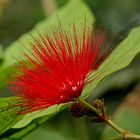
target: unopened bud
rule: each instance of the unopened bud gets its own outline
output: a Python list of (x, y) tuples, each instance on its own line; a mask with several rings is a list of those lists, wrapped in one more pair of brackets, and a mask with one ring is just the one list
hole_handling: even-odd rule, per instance
[(71, 116), (77, 117), (81, 117), (87, 114), (88, 110), (83, 104), (78, 102), (78, 103), (73, 104), (70, 108), (70, 113), (73, 115)]

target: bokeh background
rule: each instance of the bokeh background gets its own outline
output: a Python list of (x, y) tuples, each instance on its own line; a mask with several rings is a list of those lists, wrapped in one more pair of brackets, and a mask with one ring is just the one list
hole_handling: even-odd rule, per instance
[[(115, 39), (112, 45), (114, 47), (116, 46), (127, 37), (130, 31), (134, 28), (140, 25), (140, 0), (117, 0), (115, 1), (111, 0), (0, 0), (0, 66), (5, 63), (4, 54), (8, 51), (7, 55), (12, 54), (14, 57), (16, 50), (10, 50), (13, 43), (23, 36), (28, 32), (33, 29), (35, 25), (39, 24), (42, 22), (46, 23), (51, 17), (55, 15), (57, 20), (57, 15), (59, 16), (59, 11), (65, 15), (63, 20), (69, 20), (69, 16), (74, 16), (76, 11), (78, 11), (81, 5), (81, 1), (82, 1), (82, 5), (84, 4), (95, 20), (92, 25), (95, 29), (102, 25), (108, 32), (108, 34), (115, 36)], [(120, 125), (136, 133), (140, 133), (140, 55), (138, 54), (129, 66), (109, 76), (100, 82), (99, 86), (93, 91), (89, 98), (90, 103), (94, 98), (103, 98), (107, 107), (108, 112), (110, 112), (113, 116), (115, 121)], [(64, 109), (63, 111), (52, 117), (47, 121), (40, 126), (37, 124), (31, 132), (27, 130), (27, 132), (16, 139), (31, 140), (98, 140), (103, 140), (105, 135), (112, 136), (116, 133), (110, 129), (106, 128), (105, 124), (99, 124), (91, 122), (85, 117), (78, 119), (72, 117), (69, 112), (68, 109)], [(13, 68), (3, 71), (3, 77), (4, 81), (0, 82), (0, 91), (2, 96), (9, 96), (9, 90), (7, 85), (5, 79), (11, 76)], [(22, 129), (10, 129), (9, 131), (3, 134), (0, 138), (1, 139), (7, 138), (14, 134), (20, 133)], [(82, 13), (86, 13), (85, 9), (78, 14), (85, 15)], [(68, 10), (67, 7), (71, 4), (72, 5)], [(11, 63), (12, 59), (7, 63)], [(13, 139), (9, 138), (9, 140), (15, 140)]]

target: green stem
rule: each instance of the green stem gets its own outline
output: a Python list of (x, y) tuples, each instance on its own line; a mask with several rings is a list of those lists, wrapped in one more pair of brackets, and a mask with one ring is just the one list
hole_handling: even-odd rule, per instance
[[(126, 140), (140, 140), (140, 135), (137, 135), (130, 132), (121, 128), (118, 126), (113, 122), (111, 121), (113, 120), (107, 119), (104, 121), (111, 127), (119, 133), (123, 135), (123, 139)], [(114, 140), (115, 140), (115, 139), (114, 138)]]
[(140, 140), (140, 135), (138, 135), (129, 133), (125, 135), (124, 138), (126, 140)]
[[(140, 135), (137, 135), (130, 132), (126, 130), (125, 130), (118, 126), (113, 122), (112, 121), (110, 118), (111, 117), (105, 117), (104, 122), (105, 122), (111, 127), (119, 133), (120, 133), (124, 140), (140, 140)], [(80, 102), (84, 105), (90, 109), (99, 116), (100, 116), (100, 112), (93, 106), (81, 98), (78, 99), (79, 101)]]
[(90, 109), (96, 114), (98, 115), (99, 113), (97, 109), (93, 106), (81, 98), (79, 98), (79, 101), (84, 105)]
[(127, 131), (121, 128), (112, 122), (112, 120), (108, 119), (105, 120), (105, 121), (108, 125), (114, 129), (119, 133), (121, 134), (125, 134)]
[(109, 139), (110, 140), (140, 140), (140, 136), (132, 134), (128, 134), (130, 133), (124, 135), (122, 134), (121, 134), (116, 137)]

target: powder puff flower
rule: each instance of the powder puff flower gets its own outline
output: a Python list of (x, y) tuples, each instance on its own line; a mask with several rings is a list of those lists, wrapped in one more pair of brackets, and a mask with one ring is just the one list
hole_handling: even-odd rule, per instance
[[(68, 30), (63, 29), (60, 24), (57, 30), (53, 31), (52, 34), (42, 34), (38, 32), (38, 39), (34, 38), (34, 42), (31, 46), (32, 50), (29, 54), (24, 54), (26, 61), (20, 61), (17, 67), (18, 73), (15, 74), (13, 79), (11, 83), (12, 85), (12, 89), (17, 95), (21, 97), (22, 102), (21, 104), (25, 105), (25, 101), (28, 108), (28, 112), (30, 112), (46, 108), (53, 105), (63, 103), (74, 101), (80, 96), (84, 87), (88, 84), (95, 79), (92, 74), (100, 65), (105, 58), (105, 53), (109, 45), (106, 44), (104, 49), (103, 47), (106, 34), (104, 30), (104, 32), (98, 31), (94, 34), (92, 33), (92, 29), (86, 25), (82, 28), (77, 30), (75, 26)], [(101, 62), (101, 58), (103, 58)]]

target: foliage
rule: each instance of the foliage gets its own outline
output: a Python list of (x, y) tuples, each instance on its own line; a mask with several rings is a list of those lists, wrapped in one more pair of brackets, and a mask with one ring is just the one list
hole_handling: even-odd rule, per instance
[[(67, 115), (64, 115), (65, 109), (71, 104), (66, 104), (56, 105), (44, 110), (38, 111), (25, 115), (18, 115), (20, 108), (21, 107), (17, 106), (18, 102), (18, 97), (13, 96), (11, 97), (0, 97), (0, 139), (6, 140), (23, 138), (23, 137), (43, 123), (47, 123), (49, 125), (40, 126), (34, 133), (29, 135), (29, 137), (23, 139), (25, 140), (32, 139), (37, 139), (40, 137), (43, 139), (58, 139), (62, 140), (67, 138), (68, 139), (75, 139), (70, 136), (74, 136), (77, 139), (82, 139), (84, 140), (96, 138), (97, 139), (105, 140), (116, 135), (116, 133), (109, 128), (102, 127), (101, 129), (94, 132), (90, 129), (97, 126), (92, 126), (87, 120), (81, 119), (78, 123), (78, 120), (74, 120)], [(80, 27), (84, 22), (85, 17), (86, 17), (88, 24), (94, 28), (95, 19), (99, 19), (93, 15), (95, 9), (90, 10), (91, 6), (89, 6), (89, 0), (87, 5), (86, 1), (78, 0), (72, 0), (66, 1), (64, 0), (64, 4), (62, 1), (58, 2), (59, 9), (57, 9), (55, 13), (49, 17), (38, 23), (36, 27), (29, 32), (24, 34), (18, 39), (9, 45), (0, 55), (0, 72), (1, 76), (0, 89), (3, 90), (7, 86), (7, 82), (10, 78), (13, 72), (15, 71), (14, 66), (17, 62), (15, 58), (22, 58), (23, 52), (28, 51), (30, 44), (33, 40), (31, 33), (34, 37), (38, 37), (37, 31), (43, 33), (47, 31), (52, 30), (54, 26), (58, 26), (60, 20), (62, 27), (69, 28), (74, 22), (76, 25), (76, 27)], [(95, 77), (97, 77), (89, 86), (85, 87), (82, 95), (85, 97), (87, 93), (94, 98), (98, 94), (94, 94), (95, 88), (100, 88), (100, 83), (108, 81), (108, 77), (111, 77), (111, 75), (119, 70), (124, 68), (130, 64), (135, 56), (140, 52), (140, 26), (132, 29), (124, 40), (118, 44), (109, 57), (108, 57), (94, 74)], [(123, 127), (128, 128), (134, 132), (139, 133), (139, 125), (136, 123), (140, 121), (140, 116), (134, 106), (130, 109), (130, 104), (122, 104), (117, 110), (114, 114), (114, 120)], [(102, 89), (102, 93), (97, 97), (100, 97), (105, 94), (105, 90), (110, 87), (106, 87)], [(55, 124), (63, 126), (63, 129), (57, 126), (58, 130), (54, 129)], [(78, 132), (77, 128), (80, 124), (81, 128)], [(60, 123), (56, 121), (58, 116)], [(93, 7), (96, 7), (96, 3), (94, 3)], [(35, 133), (36, 133), (39, 137), (36, 137)], [(137, 96), (132, 94), (131, 99), (133, 96)], [(62, 112), (61, 113), (57, 115), (58, 112)], [(81, 136), (78, 134), (82, 132)], [(100, 133), (102, 129), (103, 133)], [(137, 108), (140, 107), (138, 104)], [(57, 15), (59, 19), (58, 22)], [(124, 71), (124, 75), (126, 74)], [(118, 77), (120, 76), (118, 73)], [(97, 17), (97, 11), (96, 14)]]

